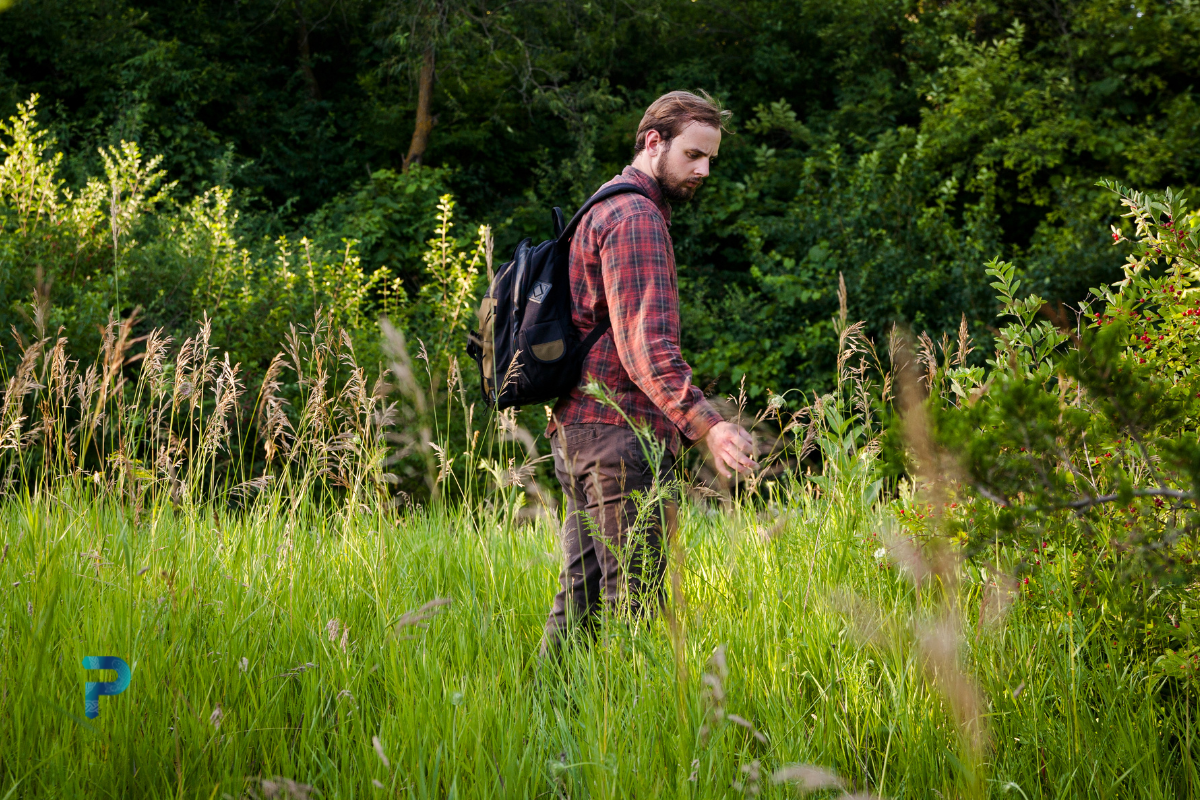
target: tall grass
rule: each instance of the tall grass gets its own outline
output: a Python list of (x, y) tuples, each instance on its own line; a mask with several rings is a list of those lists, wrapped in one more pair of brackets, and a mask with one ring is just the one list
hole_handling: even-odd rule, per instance
[[(609, 619), (596, 637), (543, 664), (535, 655), (559, 568), (555, 513), (521, 513), (545, 494), (534, 487), (535, 444), (511, 417), (491, 418), (482, 435), (453, 369), (444, 395), (393, 330), (392, 398), (382, 384), (372, 391), (347, 342), (321, 323), (293, 334), (253, 402), (253, 430), (240, 429), (238, 371), (208, 349), (205, 331), (174, 349), (152, 335), (129, 387), (130, 326), (113, 322), (97, 364), (80, 371), (47, 337), (30, 345), (4, 396), (5, 459), (11, 482), (1, 509), (3, 605), (0, 640), (0, 797), (36, 796), (783, 797), (811, 791), (906, 797), (1176, 797), (1196, 794), (1194, 708), (1167, 696), (1144, 663), (1093, 638), (1073, 604), (1070, 556), (1014, 602), (1001, 551), (989, 567), (962, 563), (897, 534), (897, 514), (924, 512), (928, 498), (903, 487), (892, 501), (881, 493), (863, 362), (875, 353), (842, 316), (841, 390), (790, 419), (770, 407), (783, 431), (773, 475), (717, 502), (696, 498), (681, 504), (668, 612), (652, 622)], [(119, 655), (134, 669), (125, 694), (102, 698), (99, 719), (83, 718), (84, 656)], [(427, 467), (430, 500), (396, 503), (386, 466), (407, 448)], [(821, 452), (822, 475), (805, 476), (785, 466), (811, 447)], [(295, 374), (299, 393), (289, 415), (280, 388), (285, 370)], [(451, 410), (467, 444), (459, 454), (448, 447)]]
[[(685, 507), (679, 530), (686, 553), (683, 676), (662, 620), (638, 631), (608, 625), (594, 646), (570, 649), (558, 673), (535, 657), (558, 566), (554, 529), (544, 521), (518, 529), (479, 509), (412, 513), (397, 521), (379, 513), (314, 517), (291, 529), (276, 515), (166, 511), (154, 524), (135, 525), (128, 507), (86, 490), (5, 504), (3, 659), (2, 786), (16, 796), (240, 796), (279, 776), (313, 786), (324, 797), (375, 793), (415, 796), (727, 797), (755, 764), (763, 797), (789, 794), (769, 781), (773, 772), (795, 762), (825, 766), (853, 787), (898, 797), (960, 796), (977, 783), (979, 795), (1173, 797), (1186, 784), (1182, 753), (1194, 753), (1188, 709), (1159, 703), (1146, 672), (1115, 665), (1070, 615), (1069, 592), (1039, 608), (1019, 605), (1000, 628), (971, 630), (961, 654), (985, 695), (989, 743), (974, 776), (965, 774), (958, 722), (902, 628), (920, 609), (911, 583), (874, 555), (879, 512), (802, 492), (777, 511), (786, 521)], [(120, 654), (133, 668), (132, 686), (121, 696), (103, 698), (98, 720), (82, 719), (83, 656)], [(728, 669), (721, 682), (723, 717), (714, 716), (710, 658), (720, 647)], [(451, 600), (426, 626), (396, 626), (407, 614), (440, 597)], [(965, 578), (966, 595), (979, 594), (987, 578), (975, 572)], [(847, 610), (846, 591), (867, 601)], [(377, 736), (387, 765), (371, 745)]]

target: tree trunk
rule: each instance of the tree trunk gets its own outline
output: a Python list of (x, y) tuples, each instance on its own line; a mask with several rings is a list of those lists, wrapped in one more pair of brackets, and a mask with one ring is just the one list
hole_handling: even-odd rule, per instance
[(311, 55), (309, 45), (309, 28), (300, 5), (300, 0), (292, 0), (297, 24), (297, 47), (301, 69), (305, 82), (309, 98), (313, 100), (319, 100), (321, 95), (319, 86), (311, 67)]
[(424, 53), (419, 77), (418, 98), (415, 127), (408, 152), (403, 161), (402, 169), (406, 172), (411, 165), (420, 163), (426, 150), (431, 132), (436, 120), (431, 114), (435, 59), (433, 47), (429, 45)]

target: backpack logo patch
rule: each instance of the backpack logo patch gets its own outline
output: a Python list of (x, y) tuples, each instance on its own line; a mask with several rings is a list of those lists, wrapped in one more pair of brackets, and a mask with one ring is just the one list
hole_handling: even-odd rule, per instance
[(533, 286), (527, 298), (529, 302), (542, 303), (547, 295), (551, 288), (551, 284), (541, 281), (537, 281)]

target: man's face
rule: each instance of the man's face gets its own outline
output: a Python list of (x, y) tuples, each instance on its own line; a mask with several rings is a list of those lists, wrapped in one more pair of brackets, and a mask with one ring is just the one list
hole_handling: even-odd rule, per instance
[[(687, 126), (669, 142), (658, 142), (656, 158), (652, 152), (653, 175), (658, 181), (666, 199), (672, 202), (685, 202), (691, 199), (697, 189), (709, 174), (711, 164), (717, 155), (721, 139), (720, 129), (694, 122)], [(653, 144), (648, 140), (648, 148)]]

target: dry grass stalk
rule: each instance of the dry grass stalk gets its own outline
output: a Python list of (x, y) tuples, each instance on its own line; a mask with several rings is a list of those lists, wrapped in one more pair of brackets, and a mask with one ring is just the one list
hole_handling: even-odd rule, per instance
[(399, 618), (394, 627), (397, 636), (402, 639), (413, 637), (399, 635), (404, 628), (416, 628), (423, 629), (428, 628), (428, 623), (442, 612), (443, 608), (451, 604), (451, 598), (435, 598), (417, 609), (407, 612)]
[(6, 385), (3, 402), (0, 406), (0, 424), (3, 428), (3, 432), (0, 436), (0, 449), (15, 449), (21, 445), (20, 427), (25, 418), (23, 411), (25, 397), (42, 387), (34, 379), (36, 363), (44, 345), (41, 339), (26, 346), (23, 350), (21, 359), (16, 369)]
[(957, 346), (954, 357), (954, 363), (958, 366), (965, 366), (967, 357), (974, 350), (968, 328), (965, 313), (963, 313), (958, 331)]
[(141, 378), (149, 388), (152, 400), (164, 396), (168, 378), (164, 372), (165, 361), (172, 341), (171, 337), (163, 334), (160, 329), (156, 329), (147, 336), (146, 347), (142, 360), (143, 365)]
[(839, 334), (837, 366), (838, 387), (850, 380), (852, 376), (847, 370), (847, 366), (851, 358), (856, 355), (863, 355), (865, 351), (862, 346), (864, 339), (863, 332), (865, 328), (865, 323), (860, 321), (843, 328)]
[[(894, 558), (911, 574), (918, 588), (926, 579), (935, 580), (941, 589), (940, 602), (931, 621), (918, 626), (916, 640), (927, 676), (940, 689), (957, 721), (969, 758), (978, 765), (987, 741), (986, 724), (983, 714), (985, 706), (981, 691), (959, 664), (958, 652), (962, 642), (961, 611), (957, 605), (960, 559), (943, 539), (936, 539), (924, 545), (902, 536), (892, 536), (889, 546)], [(932, 522), (935, 531), (940, 529), (943, 510), (949, 501), (958, 473), (955, 461), (932, 441), (924, 409), (924, 397), (910, 359), (904, 358), (904, 367), (898, 376), (904, 436), (915, 463), (917, 496), (929, 502), (933, 510)], [(933, 343), (925, 336), (921, 361), (928, 367), (928, 349)]]
[(58, 337), (50, 355), (50, 364), (48, 385), (60, 411), (65, 411), (74, 381), (74, 369), (69, 368), (68, 363), (75, 364), (75, 362), (68, 362), (66, 351), (67, 339), (62, 336)]
[(755, 727), (748, 719), (736, 714), (728, 713), (725, 718), (730, 722), (740, 726), (749, 731), (752, 736), (764, 745), (768, 745), (768, 740), (766, 736), (755, 728)]
[(890, 628), (889, 621), (876, 604), (872, 603), (853, 593), (844, 591), (834, 591), (830, 596), (832, 606), (850, 623), (852, 633), (857, 640), (879, 648), (887, 647), (894, 640), (895, 630)]
[(838, 327), (839, 333), (845, 329), (848, 316), (848, 294), (843, 273), (839, 270), (837, 296), (839, 305), (838, 318)]
[[(711, 716), (713, 720), (718, 721), (725, 719), (725, 699), (724, 682), (728, 676), (725, 651), (723, 644), (716, 647), (708, 662), (709, 670), (704, 673), (701, 678), (703, 699), (706, 708), (705, 717)], [(707, 718), (699, 731), (701, 741), (706, 741), (711, 732)]]
[(232, 366), (226, 353), (213, 388), (214, 408), (208, 420), (199, 455), (199, 461), (201, 465), (211, 458), (226, 441), (230, 433), (229, 418), (241, 394), (241, 386), (237, 378), (240, 365)]
[(379, 736), (373, 736), (371, 741), (373, 749), (384, 766), (385, 769), (390, 770), (390, 762), (385, 753)]
[(791, 764), (780, 768), (772, 774), (772, 783), (776, 785), (785, 784), (792, 784), (803, 793), (834, 789), (844, 788), (845, 782), (834, 772), (825, 768), (808, 764)]
[[(726, 695), (724, 684), (728, 677), (728, 670), (725, 645), (721, 644), (716, 647), (708, 662), (709, 669), (701, 677), (703, 703), (705, 707), (704, 721), (699, 732), (701, 742), (707, 742), (712, 730), (712, 724), (727, 721), (745, 729), (751, 736), (764, 745), (768, 744), (768, 738), (747, 719), (737, 714), (728, 712), (725, 705)], [(753, 781), (757, 785), (757, 777)]]
[(431, 447), (432, 437), (429, 416), (430, 404), (416, 374), (403, 332), (397, 329), (385, 319), (380, 322), (384, 337), (384, 348), (389, 357), (389, 367), (403, 402), (395, 408), (401, 432), (387, 434), (387, 440), (399, 446), (390, 463), (397, 462), (416, 451), (425, 460), (427, 484), (435, 496), (438, 488), (437, 477), (438, 472), (435, 457)]
[(1014, 576), (997, 572), (993, 567), (989, 566), (988, 570), (991, 580), (986, 583), (981, 600), (977, 638), (984, 630), (997, 627), (1002, 623), (1019, 591), (1019, 583)]
[(742, 766), (740, 771), (745, 777), (745, 782), (733, 782), (730, 787), (749, 796), (759, 796), (761, 789), (761, 762), (756, 759)]
[(313, 787), (284, 777), (276, 776), (272, 779), (263, 779), (260, 784), (263, 795), (268, 798), (289, 798), (293, 800), (308, 800), (313, 791)]
[(260, 392), (261, 398), (259, 408), (259, 426), (268, 465), (273, 462), (277, 454), (287, 455), (290, 448), (289, 436), (292, 426), (283, 408), (289, 403), (278, 395), (281, 385), (280, 377), (286, 364), (284, 353), (278, 353), (272, 360), (264, 377)]
[[(157, 486), (169, 502), (186, 503), (196, 488), (242, 500), (273, 485), (288, 485), (297, 504), (317, 484), (348, 489), (347, 508), (362, 508), (364, 493), (383, 487), (384, 429), (398, 420), (391, 406), (385, 406), (382, 382), (368, 393), (366, 373), (355, 362), (352, 344), (344, 331), (334, 331), (326, 318), (318, 318), (311, 335), (293, 331), (291, 349), (308, 370), (297, 373), (307, 393), (298, 422), (305, 434), (298, 444), (281, 393), (283, 371), (291, 365), (281, 356), (273, 360), (265, 378), (254, 416), (267, 458), (267, 472), (248, 475), (230, 488), (217, 485), (219, 454), (242, 452), (233, 440), (241, 430), (243, 384), (240, 366), (211, 346), (211, 324), (208, 320), (172, 354), (171, 339), (157, 329), (141, 339), (131, 336), (136, 317), (108, 320), (95, 361), (84, 368), (68, 357), (69, 344), (65, 338), (40, 338), (25, 345), (0, 398), (0, 449), (5, 486), (44, 484), (89, 478), (97, 485), (129, 492), (137, 522)], [(127, 386), (128, 366), (138, 365), (137, 380)], [(133, 345), (145, 342), (145, 351), (131, 356)], [(336, 376), (327, 368), (333, 364), (345, 367)], [(78, 468), (85, 458), (89, 463), (86, 476)], [(341, 391), (333, 391), (334, 381), (345, 381)]]
[(928, 334), (923, 332), (919, 338), (917, 361), (925, 367), (925, 374), (921, 376), (921, 380), (925, 385), (927, 391), (931, 390), (935, 382), (938, 369), (936, 346)]

